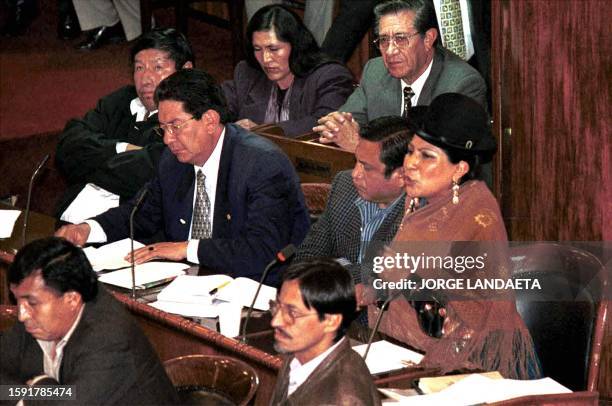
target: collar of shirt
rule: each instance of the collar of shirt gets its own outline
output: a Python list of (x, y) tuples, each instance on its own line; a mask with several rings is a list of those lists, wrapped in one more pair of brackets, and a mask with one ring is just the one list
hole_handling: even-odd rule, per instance
[[(136, 122), (144, 121), (144, 119), (147, 113), (147, 111), (146, 107), (142, 104), (141, 100), (138, 97), (133, 99), (130, 103), (130, 110), (132, 115), (136, 115)], [(149, 116), (155, 114), (159, 110), (155, 110), (150, 112), (149, 111)]]
[[(225, 132), (225, 128), (224, 128), (218, 141), (213, 151), (207, 161), (201, 166), (194, 165), (194, 170), (196, 177), (198, 171), (202, 170), (206, 178), (205, 181), (205, 188), (209, 198), (210, 204), (210, 210), (211, 232), (212, 232), (214, 224), (213, 224), (216, 193), (216, 188), (221, 155)], [(195, 207), (195, 202), (197, 195), (196, 191), (194, 189), (193, 200), (193, 204)], [(189, 235), (191, 235), (191, 225)]]
[[(43, 351), (43, 366), (45, 374), (53, 378), (59, 382), (60, 381), (59, 376), (60, 368), (63, 357), (63, 350), (80, 321), (86, 304), (83, 304), (73, 324), (64, 337), (55, 344), (55, 341), (36, 340)], [(55, 358), (52, 357), (53, 349), (55, 345)]]
[(289, 381), (288, 390), (288, 397), (294, 392), (307, 380), (310, 375), (330, 353), (347, 338), (343, 338), (319, 355), (311, 360), (302, 365), (297, 358), (294, 357), (290, 363)]
[[(421, 93), (425, 83), (431, 71), (433, 64), (433, 57), (426, 70), (411, 84), (406, 83), (402, 78), (401, 83), (401, 96), (403, 94), (404, 88), (410, 86), (414, 94), (411, 100), (412, 106), (416, 106)], [(404, 101), (402, 96), (401, 99), (402, 101), (400, 113), (404, 111)]]

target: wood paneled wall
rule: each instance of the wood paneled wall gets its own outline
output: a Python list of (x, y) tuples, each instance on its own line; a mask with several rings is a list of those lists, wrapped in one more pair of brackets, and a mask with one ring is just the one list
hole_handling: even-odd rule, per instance
[(511, 238), (515, 240), (582, 240), (595, 241), (612, 239), (612, 185), (610, 162), (610, 81), (611, 75), (610, 50), (610, 2), (601, 0), (501, 0), (492, 3), (493, 48), (492, 52), (493, 98), (495, 130), (501, 140), (496, 187)]

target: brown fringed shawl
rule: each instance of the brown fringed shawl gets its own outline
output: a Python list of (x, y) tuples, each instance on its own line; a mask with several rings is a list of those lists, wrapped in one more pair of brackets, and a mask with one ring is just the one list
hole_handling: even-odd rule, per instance
[[(389, 309), (382, 319), (381, 331), (426, 353), (421, 365), (441, 368), (443, 372), (458, 370), (498, 370), (504, 377), (524, 379), (538, 377), (540, 373), (531, 338), (515, 307), (514, 296), (511, 290), (465, 290), (440, 292), (442, 297), (448, 297), (444, 304), (447, 313), (441, 338), (430, 337), (421, 328), (415, 309), (408, 301), (406, 292), (390, 302)], [(422, 279), (450, 279), (463, 278), (472, 280), (488, 278), (508, 279), (511, 275), (507, 250), (507, 236), (497, 202), (482, 181), (469, 181), (460, 186), (458, 205), (451, 203), (452, 192), (429, 201), (427, 205), (410, 213), (408, 209), (388, 254), (405, 253), (416, 256), (476, 256), (486, 252), (486, 266), (481, 270), (465, 271), (459, 275), (455, 270), (441, 269), (420, 269), (415, 273)], [(388, 269), (375, 276), (388, 281), (395, 281), (412, 276), (404, 269)], [(369, 306), (369, 318), (371, 325), (379, 312), (375, 306)], [(465, 241), (479, 241), (479, 243), (469, 243)]]

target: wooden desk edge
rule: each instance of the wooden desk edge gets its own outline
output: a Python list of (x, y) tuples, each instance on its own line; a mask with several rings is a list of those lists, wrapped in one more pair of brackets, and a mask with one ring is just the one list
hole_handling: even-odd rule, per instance
[(121, 293), (111, 292), (115, 297), (119, 301), (130, 311), (144, 317), (155, 321), (166, 326), (182, 331), (204, 340), (221, 348), (235, 353), (249, 360), (278, 372), (282, 364), (282, 358), (271, 355), (238, 340), (226, 337), (215, 331), (211, 330), (181, 316), (170, 314), (143, 303), (138, 302)]

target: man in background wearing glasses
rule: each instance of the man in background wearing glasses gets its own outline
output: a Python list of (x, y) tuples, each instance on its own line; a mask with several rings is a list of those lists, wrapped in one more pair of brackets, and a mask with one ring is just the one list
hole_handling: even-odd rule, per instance
[(270, 303), (272, 318), (271, 325), (274, 329), (275, 349), (280, 353), (289, 354), (280, 370), (270, 405), (381, 405), (369, 371), (362, 358), (352, 350), (345, 334), (356, 313), (356, 302), (353, 282), (349, 272), (333, 260), (317, 259), (291, 265), (283, 275), (283, 282), (277, 296), (277, 300)]
[[(161, 156), (155, 177), (142, 189), (147, 192), (134, 217), (135, 239), (149, 239), (162, 231), (165, 242), (157, 242), (135, 251), (134, 257), (137, 264), (156, 259), (185, 260), (199, 264), (212, 271), (259, 280), (264, 268), (282, 248), (291, 243), (298, 246), (309, 229), (309, 219), (298, 177), (288, 157), (270, 141), (232, 124), (228, 124), (229, 114), (222, 91), (210, 75), (200, 70), (184, 69), (172, 74), (158, 85), (155, 96), (159, 109), (159, 131), (167, 148)], [(61, 227), (56, 234), (66, 238), (79, 246), (87, 242), (112, 242), (128, 237), (130, 215), (139, 199), (134, 199), (83, 223)], [(278, 269), (274, 269), (266, 282), (273, 285), (278, 282)]]
[[(132, 47), (130, 55), (133, 71), (133, 85), (125, 86), (99, 100), (95, 109), (88, 112), (83, 118), (70, 120), (59, 138), (56, 155), (57, 164), (68, 183), (68, 189), (58, 205), (57, 214), (63, 221), (75, 223), (103, 212), (107, 209), (131, 198), (152, 177), (164, 145), (151, 129), (158, 125), (156, 104), (154, 100), (154, 93), (159, 82), (179, 69), (192, 68), (196, 61), (190, 44), (184, 35), (174, 29), (156, 29), (141, 36)], [(78, 198), (74, 205), (69, 205)]]
[(416, 105), (429, 105), (432, 99), (443, 93), (453, 92), (463, 94), (486, 106), (486, 85), (480, 74), (473, 68), (456, 55), (442, 47), (440, 43), (437, 20), (432, 0), (391, 0), (380, 4), (374, 9), (376, 39), (373, 44), (380, 50), (382, 56), (368, 61), (364, 68), (360, 85), (340, 109), (321, 118), (318, 125), (314, 130), (320, 133), (320, 142), (325, 143), (335, 143), (345, 150), (354, 151), (358, 141), (359, 127), (374, 119), (382, 116), (397, 115), (405, 116), (410, 107)]

